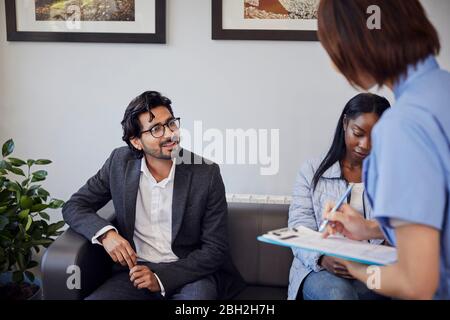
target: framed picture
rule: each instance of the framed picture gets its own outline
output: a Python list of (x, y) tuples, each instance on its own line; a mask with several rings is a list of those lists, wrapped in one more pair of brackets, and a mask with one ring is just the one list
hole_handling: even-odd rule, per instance
[(282, 40), (305, 41), (318, 41), (317, 30), (317, 17), (318, 7), (320, 0), (212, 0), (212, 38), (216, 40)]
[(102, 42), (125, 43), (166, 43), (166, 0), (5, 0), (7, 31), (7, 41), (52, 41), (75, 42)]

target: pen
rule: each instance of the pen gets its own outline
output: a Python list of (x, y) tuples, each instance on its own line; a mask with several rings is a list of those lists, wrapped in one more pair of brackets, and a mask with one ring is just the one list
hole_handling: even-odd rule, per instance
[[(338, 202), (331, 211), (330, 213), (336, 212), (347, 198), (351, 191), (353, 187), (353, 184), (350, 184), (346, 191), (343, 195)], [(329, 222), (329, 220), (325, 219), (321, 224), (319, 228), (319, 232), (323, 232), (328, 224)]]

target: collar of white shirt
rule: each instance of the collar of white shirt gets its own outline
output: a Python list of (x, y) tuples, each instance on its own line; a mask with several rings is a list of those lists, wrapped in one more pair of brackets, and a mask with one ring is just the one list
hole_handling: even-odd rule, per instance
[(149, 180), (152, 186), (158, 186), (164, 188), (168, 185), (167, 184), (173, 181), (175, 172), (176, 162), (177, 161), (172, 160), (172, 166), (168, 177), (164, 179), (158, 183), (149, 170), (146, 163), (146, 159), (144, 155), (141, 161), (141, 171)]

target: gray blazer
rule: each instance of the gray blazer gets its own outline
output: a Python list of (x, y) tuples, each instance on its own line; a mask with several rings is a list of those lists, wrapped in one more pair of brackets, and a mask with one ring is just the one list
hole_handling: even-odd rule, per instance
[[(150, 269), (158, 274), (168, 296), (172, 295), (176, 290), (189, 283), (213, 274), (218, 281), (220, 298), (229, 299), (238, 294), (245, 285), (239, 273), (231, 261), (229, 253), (227, 233), (227, 206), (224, 186), (218, 164), (206, 164), (202, 158), (183, 149), (181, 159), (190, 159), (190, 165), (185, 161), (177, 164), (175, 172), (172, 211), (172, 250), (181, 259), (171, 263), (147, 263)], [(67, 201), (62, 210), (64, 219), (69, 226), (89, 240), (102, 228), (111, 224), (95, 213), (112, 199), (116, 214), (113, 224), (136, 251), (133, 239), (135, 220), (137, 194), (139, 185), (141, 159), (137, 158), (128, 147), (122, 147), (114, 150), (101, 169), (77, 192)]]
[[(292, 200), (289, 211), (289, 219), (288, 223), (289, 227), (303, 226), (311, 229), (317, 231), (322, 219), (325, 204), (329, 201), (337, 202), (347, 188), (347, 182), (343, 179), (339, 162), (336, 163), (326, 171), (319, 180), (315, 190), (313, 192), (312, 183), (313, 177), (321, 162), (322, 158), (307, 161), (301, 168), (297, 176), (294, 187)], [(321, 254), (314, 252), (295, 248), (293, 249), (294, 259), (291, 267), (289, 279), (288, 299), (295, 300), (299, 289), (303, 281), (310, 272), (318, 272), (324, 269), (317, 264)], [(372, 219), (372, 209), (369, 204), (367, 196), (365, 195), (366, 219)], [(371, 240), (372, 243), (380, 244), (384, 240)]]

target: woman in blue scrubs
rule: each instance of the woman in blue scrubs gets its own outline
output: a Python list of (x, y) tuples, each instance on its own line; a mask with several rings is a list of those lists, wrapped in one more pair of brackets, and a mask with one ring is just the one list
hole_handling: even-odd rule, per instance
[[(403, 299), (450, 299), (450, 207), (449, 200), (450, 178), (450, 74), (440, 68), (435, 58), (440, 52), (440, 44), (438, 35), (418, 0), (321, 0), (319, 11), (319, 35), (321, 42), (334, 64), (353, 86), (367, 90), (376, 85), (389, 87), (395, 94), (396, 102), (391, 110), (387, 111), (372, 131), (372, 152), (364, 164), (365, 187), (374, 211), (374, 220), (361, 220), (361, 215), (348, 205), (343, 205), (337, 213), (330, 213), (331, 203), (325, 211), (324, 216), (335, 223), (330, 223), (324, 236), (339, 232), (352, 239), (361, 240), (384, 237), (397, 248), (398, 258), (397, 263), (375, 269), (356, 263), (342, 260), (350, 274), (380, 294)], [(375, 27), (377, 17), (380, 29)]]

